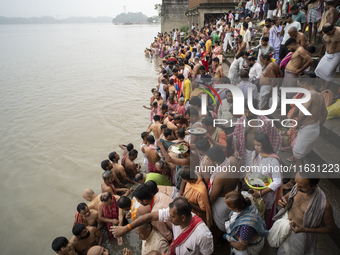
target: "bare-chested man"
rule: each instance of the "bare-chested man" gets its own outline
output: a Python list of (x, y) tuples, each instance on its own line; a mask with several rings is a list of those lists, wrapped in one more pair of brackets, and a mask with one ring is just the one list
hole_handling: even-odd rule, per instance
[(123, 156), (129, 155), (128, 154), (132, 149), (134, 149), (134, 145), (131, 143), (127, 144), (129, 145), (120, 144), (119, 146), (123, 151)]
[(164, 103), (163, 99), (160, 92), (156, 92), (156, 99), (155, 97), (154, 102), (157, 102), (157, 105), (162, 106)]
[(321, 90), (326, 90), (328, 87), (330, 81), (332, 81), (335, 75), (337, 66), (340, 64), (340, 27), (335, 27), (333, 24), (327, 23), (323, 26), (322, 30), (324, 34), (323, 40), (324, 44), (325, 42), (326, 50), (325, 54), (320, 61), (315, 71), (316, 75), (322, 79), (322, 85)]
[(272, 24), (271, 19), (266, 19), (265, 21), (265, 25), (262, 30), (262, 37), (268, 37), (269, 39), (270, 31), (271, 27), (272, 29)]
[[(84, 190), (83, 195), (82, 193), (83, 198), (89, 202), (87, 205), (89, 209), (93, 209), (98, 210), (98, 205), (100, 201), (100, 195), (102, 194), (96, 195), (95, 192), (91, 189), (88, 188)], [(115, 195), (113, 196), (117, 199), (117, 202), (120, 197), (121, 196)]]
[[(101, 162), (101, 166), (104, 171), (110, 171), (113, 167), (112, 162), (109, 161), (111, 160), (104, 160)], [(118, 178), (114, 172), (113, 171), (114, 183), (115, 187), (124, 188), (126, 188), (126, 186), (120, 182)]]
[[(280, 246), (277, 254), (316, 254), (317, 238), (317, 234), (330, 234), (335, 228), (333, 213), (330, 203), (322, 190), (318, 186), (319, 180), (318, 176), (311, 173), (306, 173), (298, 171), (296, 178), (296, 184), (291, 191), (279, 200), (278, 205), (283, 207), (274, 218), (276, 221), (271, 229), (267, 239), (270, 244), (282, 238), (283, 241)], [(287, 236), (280, 236), (281, 233), (289, 233), (281, 230), (289, 228), (292, 230)], [(303, 241), (307, 239), (308, 241)]]
[(134, 161), (137, 157), (138, 155), (138, 151), (134, 149), (130, 151), (128, 155), (122, 158), (121, 162), (122, 166), (124, 166), (126, 173), (129, 178), (134, 178), (135, 175), (139, 172), (141, 167), (140, 164), (135, 164)]
[(63, 237), (56, 237), (52, 243), (52, 248), (56, 253), (58, 255), (76, 255), (76, 250), (75, 252), (74, 245), (70, 242), (69, 242), (67, 238)]
[(279, 66), (276, 62), (272, 62), (269, 54), (261, 54), (260, 59), (261, 64), (266, 67), (265, 68), (264, 73), (260, 79), (260, 83), (261, 87), (260, 92), (260, 98), (259, 109), (261, 110), (269, 109), (269, 101), (271, 97), (272, 99), (272, 90), (276, 85), (276, 79), (277, 77), (281, 78), (283, 77), (282, 72)]
[(114, 172), (117, 177), (120, 181), (121, 182), (125, 184), (127, 183), (136, 184), (134, 181), (128, 178), (126, 173), (124, 167), (120, 164), (118, 162), (120, 158), (119, 154), (115, 152), (111, 152), (109, 155), (109, 159), (110, 159), (112, 163), (112, 167), (111, 171)]
[(86, 226), (90, 226), (97, 227), (98, 225), (98, 211), (94, 209), (89, 209), (87, 205), (84, 203), (79, 203), (77, 207), (77, 211), (75, 217), (74, 226), (79, 223), (83, 223)]
[(160, 46), (158, 42), (157, 41), (156, 39), (152, 45), (152, 49), (155, 56), (158, 56), (160, 52)]
[(221, 67), (220, 62), (219, 57), (218, 59), (217, 57), (213, 59), (213, 64), (215, 68), (216, 71), (215, 74), (214, 80), (219, 83), (220, 83), (221, 79), (225, 77), (224, 73), (223, 72), (222, 65)]
[(237, 44), (238, 48), (236, 53), (235, 56), (236, 56), (241, 52), (247, 51), (246, 50), (246, 46), (247, 46), (246, 42), (244, 42), (242, 37), (243, 36), (239, 35), (237, 37)]
[(115, 186), (113, 184), (114, 179), (112, 171), (105, 171), (102, 176), (103, 180), (101, 184), (101, 189), (102, 193), (106, 192), (110, 192), (113, 195), (117, 195), (117, 193), (124, 193), (125, 196), (129, 194), (130, 192), (130, 190), (126, 188), (115, 188)]
[(304, 48), (306, 48), (309, 44), (309, 42), (305, 34), (301, 32), (297, 31), (296, 27), (290, 27), (288, 31), (290, 38), (292, 38), (296, 39), (297, 43)]
[(296, 127), (298, 130), (298, 134), (293, 151), (294, 160), (296, 165), (299, 166), (303, 164), (303, 160), (306, 155), (312, 150), (314, 145), (318, 138), (320, 133), (320, 129), (323, 125), (326, 120), (328, 112), (326, 107), (324, 98), (320, 93), (315, 90), (314, 85), (314, 79), (312, 79), (308, 76), (303, 76), (298, 79), (298, 86), (302, 88), (307, 89), (311, 94), (311, 99), (306, 103), (301, 104), (311, 113), (311, 116), (307, 116), (302, 113), (301, 110), (299, 112), (298, 123)]
[(93, 246), (97, 244), (96, 242), (96, 238), (98, 238), (98, 245), (101, 246), (103, 237), (101, 232), (95, 227), (89, 226), (87, 227), (83, 224), (77, 224), (73, 227), (72, 232), (74, 236), (71, 238), (70, 242), (73, 243), (75, 250), (78, 254), (79, 255), (87, 255), (87, 251)]
[(199, 57), (195, 57), (194, 59), (195, 67), (194, 65), (192, 76), (193, 74), (193, 78), (196, 78), (199, 73), (198, 71), (200, 66), (202, 65), (199, 63)]
[(155, 135), (156, 139), (159, 139), (161, 132), (161, 127), (162, 123), (160, 121), (160, 117), (159, 115), (155, 115), (153, 118), (154, 122), (151, 122), (148, 127), (146, 132), (150, 133), (152, 130), (154, 137)]
[[(285, 45), (291, 53), (292, 51), (293, 53), (291, 59), (288, 63), (286, 67), (284, 78), (282, 83), (282, 87), (297, 87), (297, 81), (296, 79), (301, 72), (310, 66), (313, 62), (313, 60), (306, 50), (301, 46), (297, 43), (296, 39), (292, 38), (290, 38), (286, 41)], [(287, 98), (291, 99), (292, 98), (293, 98), (296, 93), (287, 93)]]
[(181, 117), (177, 114), (175, 114), (172, 121), (167, 123), (168, 128), (173, 130), (174, 134), (176, 134), (178, 129), (182, 127), (180, 125)]
[[(88, 255), (110, 255), (109, 251), (105, 248), (101, 246), (97, 246), (99, 245), (95, 246), (94, 246), (90, 248), (87, 254)], [(124, 249), (123, 255), (125, 255), (126, 249)], [(130, 254), (132, 255), (132, 253)]]
[(156, 150), (155, 141), (155, 140), (154, 136), (151, 135), (147, 137), (148, 146), (144, 146), (142, 149), (142, 152), (145, 153), (146, 156), (148, 160), (148, 173), (152, 172), (156, 173), (158, 172), (155, 167), (155, 164), (160, 158)]
[(329, 23), (335, 25), (336, 21), (337, 22), (339, 15), (339, 14), (338, 10), (334, 8), (334, 1), (327, 1), (326, 4), (326, 10), (325, 17), (326, 23)]
[[(227, 158), (223, 149), (219, 146), (214, 146), (208, 150), (206, 155), (209, 159), (209, 163), (207, 165), (216, 167), (220, 165), (220, 168), (216, 168), (214, 172), (210, 175), (208, 194), (209, 192), (209, 200), (211, 204), (212, 215), (215, 223), (220, 231), (216, 230), (216, 241), (220, 241), (222, 235), (225, 231), (225, 222), (229, 220), (230, 211), (226, 205), (225, 200), (225, 195), (229, 192), (235, 190), (239, 182), (239, 178), (235, 175), (236, 176), (232, 176), (228, 171), (223, 171), (220, 169), (229, 167), (235, 167), (238, 172), (240, 167), (236, 158), (234, 157)], [(205, 177), (207, 171), (202, 170)]]
[(145, 55), (145, 57), (150, 58), (152, 58), (152, 54), (151, 49), (146, 48), (144, 51)]
[(232, 24), (229, 22), (227, 22), (227, 25), (224, 30), (225, 34), (224, 42), (223, 46), (223, 50), (226, 51), (228, 52), (226, 53), (230, 53), (230, 51), (228, 49), (228, 45), (229, 45), (231, 50), (233, 49), (232, 40), (232, 36), (234, 32), (234, 27), (230, 25)]

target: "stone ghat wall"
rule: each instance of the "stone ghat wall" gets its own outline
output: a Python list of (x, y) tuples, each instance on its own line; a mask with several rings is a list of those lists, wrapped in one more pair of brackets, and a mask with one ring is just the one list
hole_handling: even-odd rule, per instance
[(169, 32), (173, 30), (178, 28), (179, 29), (184, 26), (188, 25), (188, 18), (185, 14), (188, 8), (189, 0), (164, 0), (162, 1), (161, 22), (161, 31), (164, 32)]

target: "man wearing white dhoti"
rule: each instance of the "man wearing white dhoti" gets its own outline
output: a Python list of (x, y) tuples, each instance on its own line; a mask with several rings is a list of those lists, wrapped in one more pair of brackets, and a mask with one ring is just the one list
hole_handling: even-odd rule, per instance
[[(288, 161), (294, 161), (296, 166), (298, 167), (302, 165), (305, 156), (310, 153), (319, 136), (320, 132), (320, 128), (326, 120), (328, 114), (324, 98), (321, 94), (315, 90), (314, 85), (314, 79), (311, 79), (309, 76), (305, 75), (298, 79), (297, 83), (299, 87), (307, 89), (311, 95), (311, 99), (307, 102), (302, 105), (309, 111), (311, 115), (307, 116), (300, 109), (299, 112), (296, 129), (298, 130), (298, 134), (296, 138), (292, 143), (293, 153), (293, 159), (289, 158)], [(284, 185), (284, 189), (289, 189), (295, 184), (293, 179)]]
[(321, 90), (322, 91), (327, 89), (330, 81), (332, 81), (335, 75), (337, 69), (340, 63), (340, 46), (339, 42), (340, 38), (340, 27), (335, 27), (332, 23), (327, 23), (323, 26), (322, 30), (324, 34), (323, 41), (326, 46), (326, 50), (325, 54), (322, 58), (317, 67), (315, 71), (316, 75), (320, 77), (323, 81), (324, 80), (322, 85)]
[(227, 25), (225, 29), (225, 36), (224, 40), (223, 49), (225, 51), (227, 51), (228, 47), (228, 44), (232, 50), (233, 49), (232, 40), (232, 35), (234, 31), (234, 29), (229, 21), (228, 23), (227, 21)]
[(315, 175), (311, 176), (310, 173), (298, 172), (296, 176), (296, 185), (292, 188), (291, 192), (286, 195), (279, 200), (279, 205), (283, 207), (274, 218), (276, 221), (271, 229), (267, 238), (269, 244), (273, 247), (279, 248), (277, 254), (280, 255), (300, 255), (304, 254), (312, 255), (316, 254), (317, 234), (328, 234), (332, 232), (335, 226), (332, 209), (330, 204), (323, 191), (318, 186), (319, 179)]

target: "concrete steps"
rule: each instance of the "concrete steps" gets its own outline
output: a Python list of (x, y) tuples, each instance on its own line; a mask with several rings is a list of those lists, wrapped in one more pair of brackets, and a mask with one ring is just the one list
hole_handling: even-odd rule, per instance
[(334, 146), (339, 148), (340, 144), (340, 118), (335, 118), (337, 119), (333, 119), (327, 120), (321, 129), (321, 136), (323, 137)]

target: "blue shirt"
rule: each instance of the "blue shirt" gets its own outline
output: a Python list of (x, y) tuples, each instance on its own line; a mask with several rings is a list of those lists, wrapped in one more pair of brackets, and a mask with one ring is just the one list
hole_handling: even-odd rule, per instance
[(297, 22), (300, 22), (302, 24), (306, 22), (307, 20), (306, 14), (304, 12), (300, 11), (299, 12), (297, 15), (292, 15), (292, 19)]

